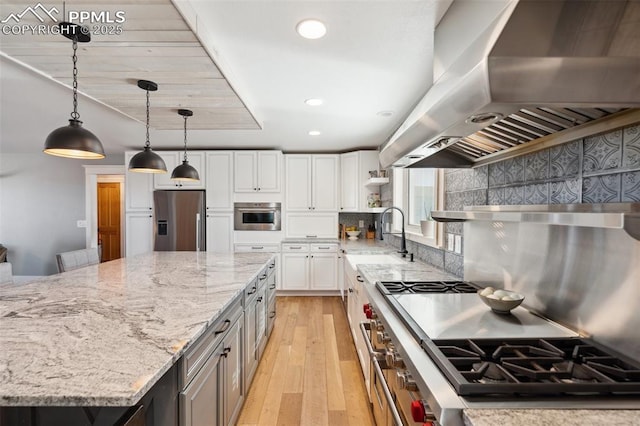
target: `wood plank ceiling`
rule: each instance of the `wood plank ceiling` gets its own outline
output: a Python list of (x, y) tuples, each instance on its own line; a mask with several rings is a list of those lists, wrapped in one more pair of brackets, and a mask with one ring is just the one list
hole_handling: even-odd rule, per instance
[[(159, 90), (151, 93), (151, 127), (158, 129), (183, 129), (183, 119), (176, 113), (179, 108), (193, 109), (195, 115), (189, 119), (189, 129), (260, 129), (259, 125), (170, 0), (122, 0), (99, 3), (94, 0), (72, 0), (64, 4), (60, 1), (41, 3), (48, 11), (54, 6), (58, 11), (52, 13), (55, 20), (39, 13), (45, 20), (44, 25), (53, 26), (71, 11), (109, 12), (110, 19), (114, 20), (117, 11), (124, 11), (124, 23), (103, 24), (99, 22), (85, 23), (92, 32), (91, 42), (78, 44), (78, 86), (80, 91), (142, 122), (146, 121), (146, 93), (136, 85), (138, 79), (152, 80), (158, 84)], [(72, 42), (59, 34), (34, 34), (29, 30), (19, 34), (0, 32), (0, 51), (13, 58), (30, 66), (71, 87), (72, 81)], [(7, 20), (0, 25), (8, 26), (37, 25), (41, 23), (33, 13), (29, 12), (20, 17), (18, 22), (8, 15), (21, 13), (29, 6), (36, 7), (38, 1), (11, 0), (0, 3), (0, 21)], [(60, 108), (72, 109), (71, 92), (68, 98), (60, 99)], [(78, 110), (82, 114), (82, 98)], [(100, 34), (103, 30), (113, 34)]]

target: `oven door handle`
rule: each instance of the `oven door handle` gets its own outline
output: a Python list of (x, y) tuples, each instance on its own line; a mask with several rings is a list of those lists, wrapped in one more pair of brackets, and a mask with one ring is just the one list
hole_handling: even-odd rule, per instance
[(359, 326), (362, 334), (373, 366), (375, 371), (374, 373), (381, 379), (380, 381), (387, 404), (395, 425), (398, 426), (403, 426), (402, 420), (393, 400), (391, 393), (385, 380), (384, 379), (384, 375), (377, 358), (375, 357), (376, 353), (373, 348), (369, 339), (366, 327), (367, 323), (361, 322)]

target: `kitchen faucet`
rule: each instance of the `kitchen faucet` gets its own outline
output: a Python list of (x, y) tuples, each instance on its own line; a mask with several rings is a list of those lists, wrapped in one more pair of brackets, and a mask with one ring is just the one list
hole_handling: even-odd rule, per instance
[(398, 234), (389, 232), (385, 233), (384, 230), (384, 220), (385, 214), (389, 211), (393, 209), (398, 210), (400, 213), (402, 218), (401, 237), (401, 248), (399, 252), (404, 258), (408, 252), (406, 246), (406, 241), (404, 219), (404, 212), (398, 207), (393, 206), (387, 208), (381, 213), (380, 222), (381, 227), (380, 240), (383, 240), (383, 234)]

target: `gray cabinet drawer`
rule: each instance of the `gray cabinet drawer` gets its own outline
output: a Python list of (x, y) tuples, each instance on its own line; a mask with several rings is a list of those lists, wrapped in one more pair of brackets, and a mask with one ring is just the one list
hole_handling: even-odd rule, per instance
[(187, 386), (205, 363), (218, 343), (223, 339), (227, 332), (235, 322), (243, 314), (242, 305), (242, 298), (238, 297), (219, 317), (198, 340), (195, 345), (187, 350), (180, 360), (179, 373), (179, 385), (181, 389)]

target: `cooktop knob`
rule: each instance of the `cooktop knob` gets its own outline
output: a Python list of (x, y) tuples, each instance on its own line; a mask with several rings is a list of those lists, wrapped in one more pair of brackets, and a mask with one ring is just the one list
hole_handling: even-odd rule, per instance
[[(418, 391), (417, 384), (412, 378), (410, 373), (406, 371), (397, 371), (397, 384), (400, 389), (405, 389), (409, 391)], [(415, 420), (418, 421), (420, 420)]]
[(383, 344), (389, 343), (391, 340), (389, 336), (386, 332), (382, 331), (377, 331), (377, 334), (376, 332), (378, 342), (382, 343)]

